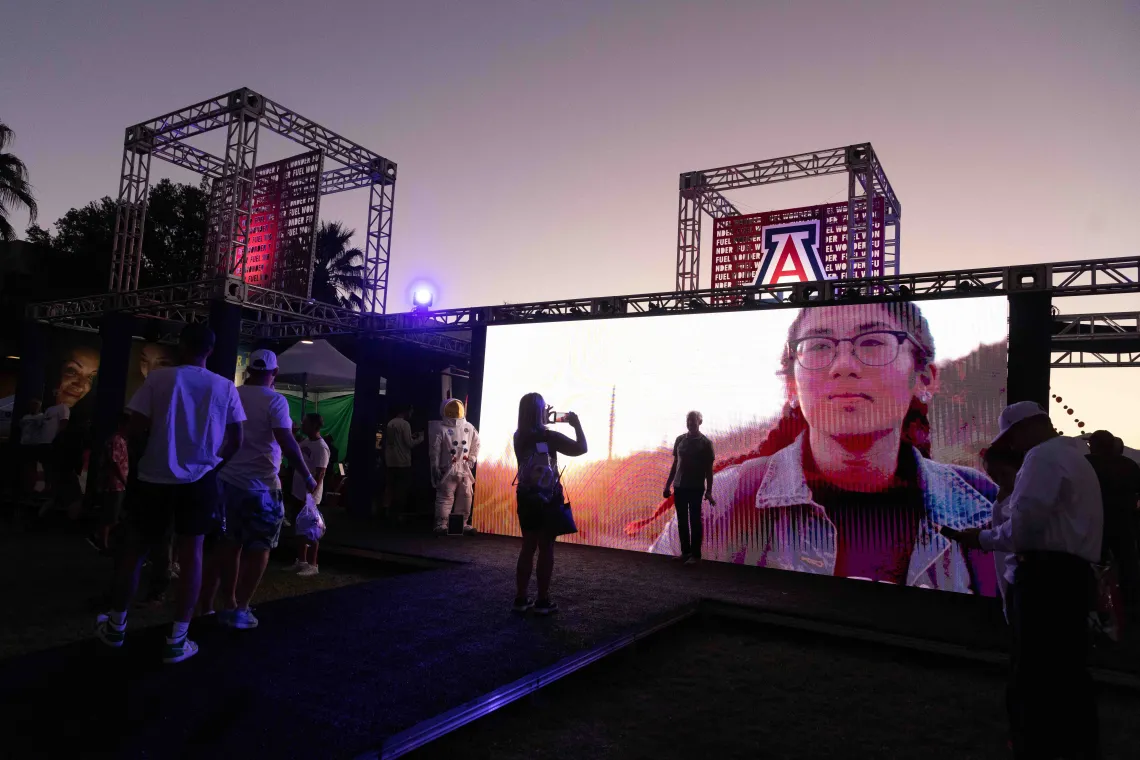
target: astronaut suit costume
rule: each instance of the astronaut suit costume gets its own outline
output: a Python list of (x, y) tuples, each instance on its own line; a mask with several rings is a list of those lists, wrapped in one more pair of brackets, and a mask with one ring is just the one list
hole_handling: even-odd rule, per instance
[[(430, 454), (432, 482), (436, 489), (436, 509), (435, 530), (437, 534), (447, 533), (449, 515), (454, 514), (464, 516), (464, 523), (471, 510), (474, 481), (473, 467), (477, 460), (479, 449), (479, 438), (477, 430), (465, 418), (464, 404), (457, 399), (448, 399), (441, 407), (442, 426), (432, 443)], [(475, 532), (472, 527), (464, 524), (463, 532), (470, 535)]]

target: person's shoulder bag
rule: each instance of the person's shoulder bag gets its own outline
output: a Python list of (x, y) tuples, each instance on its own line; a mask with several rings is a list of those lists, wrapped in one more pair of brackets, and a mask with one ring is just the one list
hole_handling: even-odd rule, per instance
[(520, 500), (526, 500), (543, 513), (543, 522), (554, 536), (578, 533), (570, 502), (566, 499), (564, 487), (561, 481), (561, 472), (556, 469), (545, 432), (533, 442), (534, 449), (520, 468), (515, 479)]

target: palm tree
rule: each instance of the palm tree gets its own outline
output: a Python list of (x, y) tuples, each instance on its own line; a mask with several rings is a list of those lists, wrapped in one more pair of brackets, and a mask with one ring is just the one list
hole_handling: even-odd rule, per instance
[(317, 234), (315, 244), (314, 269), (311, 295), (314, 300), (354, 310), (361, 310), (363, 306), (362, 296), (365, 284), (364, 254), (360, 249), (347, 247), (356, 231), (345, 228), (341, 222), (323, 222)]
[(9, 214), (22, 205), (29, 211), (29, 224), (35, 224), (38, 210), (36, 202), (32, 194), (26, 166), (18, 157), (4, 151), (14, 139), (14, 132), (5, 124), (0, 121), (0, 241), (10, 241), (16, 238), (15, 232), (8, 219)]

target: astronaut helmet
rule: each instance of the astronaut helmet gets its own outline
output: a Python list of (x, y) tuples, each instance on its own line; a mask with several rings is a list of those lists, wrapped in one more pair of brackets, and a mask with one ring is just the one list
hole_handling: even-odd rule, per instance
[(445, 423), (452, 423), (464, 419), (466, 410), (463, 403), (458, 399), (452, 398), (445, 401), (441, 404), (441, 415)]

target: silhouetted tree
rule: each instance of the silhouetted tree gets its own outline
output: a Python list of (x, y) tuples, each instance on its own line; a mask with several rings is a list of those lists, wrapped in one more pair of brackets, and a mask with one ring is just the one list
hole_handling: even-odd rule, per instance
[(0, 241), (10, 241), (15, 239), (15, 232), (9, 220), (9, 215), (21, 206), (26, 208), (30, 217), (30, 223), (35, 224), (38, 210), (29, 181), (27, 169), (24, 163), (13, 154), (5, 151), (14, 139), (14, 132), (4, 123), (0, 121)]
[[(34, 263), (45, 277), (43, 285), (54, 292), (46, 298), (64, 298), (108, 291), (117, 205), (112, 198), (106, 196), (83, 207), (70, 209), (54, 224), (55, 234), (33, 224), (27, 231), (27, 241), (51, 248), (53, 254)], [(163, 179), (149, 192), (140, 276), (140, 287), (187, 282), (201, 278), (206, 229), (207, 195), (204, 185), (197, 187)]]
[(356, 231), (347, 229), (339, 222), (323, 222), (318, 230), (315, 245), (314, 270), (311, 295), (314, 300), (359, 311), (363, 305), (362, 297), (365, 281), (364, 253), (357, 248), (349, 248), (349, 242)]

